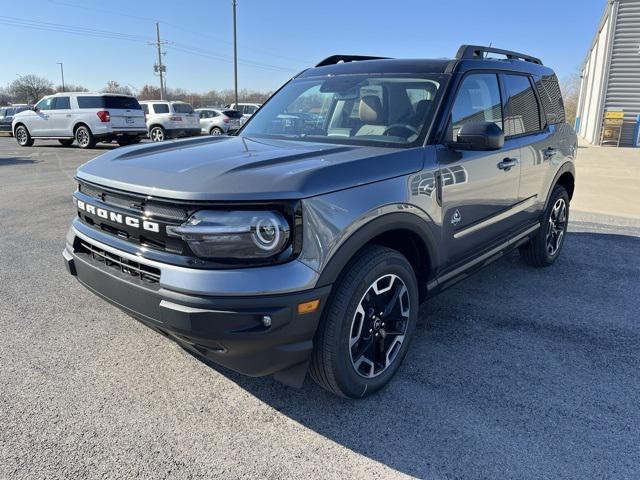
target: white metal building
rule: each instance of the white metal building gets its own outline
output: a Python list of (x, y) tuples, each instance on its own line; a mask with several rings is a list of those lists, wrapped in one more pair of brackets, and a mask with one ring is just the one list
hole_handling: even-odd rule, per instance
[(624, 110), (624, 120), (620, 137), (620, 146), (633, 146), (637, 135), (635, 131), (637, 117), (640, 113), (640, 0), (608, 0), (605, 10), (589, 52), (586, 58), (582, 76), (576, 123), (579, 134), (595, 145), (600, 143), (604, 112), (614, 110)]

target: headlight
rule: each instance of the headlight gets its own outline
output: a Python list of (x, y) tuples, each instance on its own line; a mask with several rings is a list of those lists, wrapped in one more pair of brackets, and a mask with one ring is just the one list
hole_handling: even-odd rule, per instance
[(246, 259), (274, 257), (284, 251), (289, 244), (290, 234), (290, 225), (280, 213), (275, 211), (205, 211), (194, 212), (187, 222), (179, 226), (167, 227), (167, 231), (170, 236), (181, 237), (198, 257), (206, 258)]

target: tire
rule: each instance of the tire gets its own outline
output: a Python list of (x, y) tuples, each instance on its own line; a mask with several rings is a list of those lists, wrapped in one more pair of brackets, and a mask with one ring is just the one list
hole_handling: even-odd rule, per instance
[(210, 130), (209, 134), (213, 136), (220, 136), (224, 134), (223, 130), (218, 127), (214, 127)]
[(96, 140), (91, 131), (86, 125), (81, 125), (76, 128), (75, 133), (75, 140), (78, 145), (81, 149), (89, 149), (94, 148), (96, 144)]
[(536, 267), (546, 267), (552, 265), (558, 258), (564, 244), (569, 218), (569, 197), (565, 188), (560, 185), (556, 185), (553, 190), (542, 220), (542, 225), (528, 243), (519, 248), (520, 255), (527, 264)]
[(69, 147), (73, 144), (74, 140), (75, 139), (59, 139), (58, 142), (64, 147)]
[(164, 128), (160, 126), (155, 126), (150, 129), (149, 134), (149, 138), (150, 138), (152, 142), (160, 142), (165, 140), (166, 138), (166, 134)]
[(15, 137), (18, 144), (22, 147), (29, 147), (33, 145), (34, 141), (25, 125), (18, 125), (15, 131)]
[(365, 248), (350, 262), (334, 287), (332, 297), (326, 307), (315, 337), (310, 369), (311, 376), (320, 386), (337, 395), (350, 398), (360, 398), (370, 395), (385, 386), (397, 371), (407, 351), (416, 325), (419, 305), (417, 280), (414, 271), (405, 257), (396, 251), (385, 247), (373, 245)]

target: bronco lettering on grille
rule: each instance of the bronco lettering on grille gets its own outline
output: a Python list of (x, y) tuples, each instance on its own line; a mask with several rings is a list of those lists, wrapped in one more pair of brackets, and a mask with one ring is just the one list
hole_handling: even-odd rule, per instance
[(141, 229), (152, 232), (159, 233), (160, 229), (160, 225), (158, 223), (147, 220), (141, 220), (141, 219), (114, 212), (92, 205), (78, 199), (77, 204), (78, 209), (107, 220), (116, 223), (128, 226), (129, 227)]

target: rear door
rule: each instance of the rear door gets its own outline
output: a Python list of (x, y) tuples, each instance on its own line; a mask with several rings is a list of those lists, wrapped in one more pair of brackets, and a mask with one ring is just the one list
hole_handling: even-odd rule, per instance
[(109, 111), (112, 128), (119, 130), (145, 130), (146, 126), (144, 113), (141, 106), (135, 98), (127, 96), (121, 96), (107, 95), (102, 98), (104, 108)]
[(509, 73), (502, 76), (507, 98), (507, 115), (505, 123), (505, 136), (514, 143), (519, 145), (521, 150), (521, 175), (519, 197), (521, 202), (529, 204), (528, 208), (519, 213), (519, 218), (524, 222), (533, 223), (538, 219), (546, 198), (545, 186), (552, 180), (548, 178), (553, 170), (551, 166), (559, 150), (554, 134), (555, 128), (548, 125), (542, 114), (540, 99), (535, 87), (534, 79), (526, 74)]
[(519, 201), (520, 147), (508, 139), (502, 149), (494, 151), (464, 151), (448, 145), (456, 141), (458, 132), (464, 124), (482, 121), (494, 123), (504, 129), (503, 97), (497, 73), (469, 73), (461, 81), (448, 116), (445, 138), (438, 150), (443, 218), (443, 242), (447, 266), (454, 267), (504, 239), (516, 225), (511, 210)]

